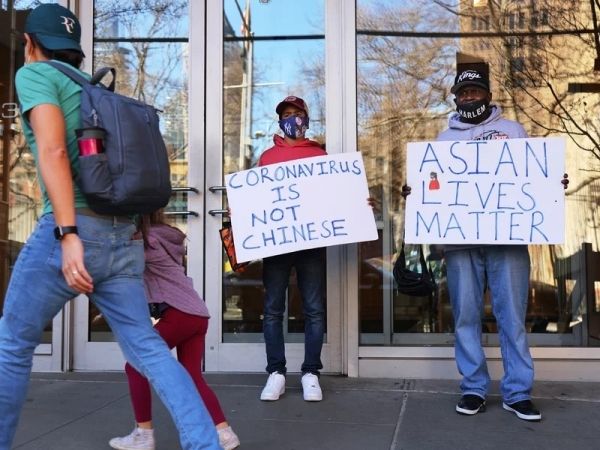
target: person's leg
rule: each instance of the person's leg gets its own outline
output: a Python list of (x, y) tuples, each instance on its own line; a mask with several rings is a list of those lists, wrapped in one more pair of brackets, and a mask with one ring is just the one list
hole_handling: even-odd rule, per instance
[(286, 294), (288, 287), (291, 268), (291, 256), (288, 254), (265, 258), (263, 260), (263, 283), (265, 288), (265, 292), (263, 328), (267, 358), (267, 365), (266, 369), (268, 373), (278, 372), (285, 375), (286, 369), (285, 349), (283, 333), (283, 320), (286, 304)]
[(128, 362), (150, 380), (154, 389), (169, 411), (179, 432), (183, 449), (219, 449), (216, 432), (211, 419), (188, 373), (172, 356), (165, 342), (152, 327), (148, 317), (148, 308), (145, 296), (142, 276), (144, 265), (142, 241), (131, 241), (123, 235), (129, 230), (116, 226), (111, 236), (113, 243), (113, 253), (104, 270), (108, 273), (101, 282), (96, 284), (93, 299), (104, 316), (116, 337)]
[(202, 361), (204, 357), (205, 338), (208, 327), (208, 318), (188, 314), (173, 308), (169, 308), (164, 313), (156, 328), (171, 348), (176, 345), (178, 358), (192, 378), (212, 418), (217, 430), (221, 447), (226, 450), (230, 450), (239, 447), (241, 441), (229, 425), (226, 419), (216, 395), (206, 382), (202, 375)]
[(135, 419), (138, 427), (146, 429), (152, 428), (152, 396), (149, 382), (146, 378), (128, 363), (125, 364), (125, 371), (127, 376), (131, 401)]
[(21, 409), (26, 397), (34, 349), (40, 341), (44, 327), (59, 311), (69, 298), (75, 297), (76, 293), (67, 286), (60, 270), (60, 244), (53, 236), (54, 221), (51, 216), (43, 216), (36, 229), (20, 252), (13, 271), (5, 299), (3, 315), (0, 321), (0, 450), (10, 450)]
[(226, 422), (224, 414), (217, 398), (202, 376), (202, 362), (204, 355), (205, 338), (208, 326), (208, 318), (187, 314), (174, 308), (168, 308), (164, 313), (155, 328), (167, 343), (170, 348), (176, 347), (178, 359), (190, 375), (215, 425)]
[(446, 252), (445, 256), (447, 267), (448, 288), (455, 322), (455, 356), (458, 369), (463, 378), (460, 386), (463, 395), (476, 395), (482, 398), (486, 397), (489, 387), (490, 379), (481, 342), (481, 325), (485, 274), (482, 253), (478, 248), (473, 250), (459, 250)]
[(492, 296), (493, 311), (498, 323), (500, 345), (503, 358), (504, 375), (501, 380), (501, 390), (504, 402), (509, 404), (530, 399), (534, 376), (534, 368), (528, 345), (525, 321), (528, 299), (530, 264), (528, 251), (526, 246), (510, 246), (496, 246), (486, 249), (488, 277)]
[(323, 366), (321, 360), (325, 323), (324, 303), (325, 287), (325, 249), (320, 248), (303, 251), (296, 254), (295, 266), (298, 280), (298, 285), (302, 298), (305, 323), (305, 357), (301, 369), (303, 373), (312, 373), (318, 376)]

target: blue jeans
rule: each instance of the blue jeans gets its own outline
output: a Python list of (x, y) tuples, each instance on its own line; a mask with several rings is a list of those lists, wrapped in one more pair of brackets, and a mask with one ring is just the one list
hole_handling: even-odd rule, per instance
[(490, 381), (481, 340), (481, 321), (483, 313), (483, 297), (486, 281), (492, 297), (492, 309), (497, 322), (500, 345), (503, 361), (504, 374), (500, 385), (503, 399), (507, 404), (529, 399), (534, 377), (533, 363), (529, 350), (525, 325), (528, 295), (530, 264), (527, 246), (488, 246), (465, 250), (448, 251), (445, 255), (447, 266), (448, 287), (455, 321), (455, 356), (458, 369), (463, 378), (460, 386), (463, 394), (472, 394), (485, 398), (488, 391)]
[(324, 328), (325, 253), (325, 249), (318, 248), (269, 257), (263, 259), (263, 280), (265, 292), (263, 330), (266, 347), (267, 361), (267, 373), (279, 372), (285, 375), (286, 371), (286, 364), (283, 331), (283, 320), (286, 304), (286, 293), (289, 283), (291, 268), (295, 266), (298, 284), (302, 299), (305, 322), (305, 356), (301, 369), (303, 373), (311, 372), (319, 376), (319, 370), (323, 367), (320, 359), (323, 342)]
[[(84, 247), (85, 265), (94, 282), (94, 292), (89, 296), (102, 313), (116, 337), (127, 360), (149, 379), (170, 413), (179, 431), (182, 447), (191, 450), (203, 449), (218, 450), (219, 446), (214, 425), (188, 373), (171, 355), (165, 341), (153, 330), (149, 317), (143, 282), (144, 258), (143, 241), (130, 239), (136, 228), (133, 224), (123, 223), (77, 214), (77, 224)], [(36, 229), (22, 249), (12, 274), (5, 300), (3, 315), (0, 321), (0, 450), (9, 450), (13, 439), (19, 415), (26, 396), (34, 351), (41, 338), (44, 327), (61, 309), (67, 301), (77, 295), (66, 283), (61, 271), (61, 244), (52, 236), (55, 223), (53, 214), (47, 214), (40, 219)]]

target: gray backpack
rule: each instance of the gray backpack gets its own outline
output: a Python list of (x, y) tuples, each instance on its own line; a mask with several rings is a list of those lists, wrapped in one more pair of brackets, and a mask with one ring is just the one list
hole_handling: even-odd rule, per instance
[[(165, 206), (168, 202), (171, 194), (170, 169), (166, 147), (159, 128), (159, 119), (155, 108), (140, 101), (114, 93), (115, 70), (111, 68), (100, 69), (89, 81), (74, 70), (58, 62), (46, 61), (51, 65), (82, 87), (80, 112), (82, 128), (99, 127), (105, 129), (104, 151), (98, 154), (79, 157), (79, 175), (75, 181), (84, 195), (91, 209), (100, 214), (117, 215), (147, 214)], [(99, 82), (109, 71), (114, 78), (108, 88)]]

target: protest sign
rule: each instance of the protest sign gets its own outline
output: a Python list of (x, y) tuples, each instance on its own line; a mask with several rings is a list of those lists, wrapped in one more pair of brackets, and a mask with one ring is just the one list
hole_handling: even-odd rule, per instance
[(264, 166), (234, 173), (226, 176), (226, 185), (237, 258), (241, 262), (306, 249), (373, 240), (378, 238), (373, 212), (367, 201), (369, 195), (362, 154), (356, 152), (307, 158)]
[(484, 244), (558, 244), (564, 242), (564, 191), (561, 182), (564, 173), (565, 145), (564, 138), (529, 138), (519, 139), (472, 141), (421, 142), (409, 143), (407, 151), (407, 184), (413, 189), (406, 202), (405, 237), (407, 243)]

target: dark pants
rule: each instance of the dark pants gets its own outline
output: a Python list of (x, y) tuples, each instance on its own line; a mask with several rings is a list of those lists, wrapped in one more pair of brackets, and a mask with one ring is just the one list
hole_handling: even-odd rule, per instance
[(291, 269), (295, 266), (298, 284), (302, 299), (305, 322), (305, 356), (301, 369), (303, 373), (311, 372), (317, 375), (322, 367), (320, 356), (323, 343), (324, 329), (325, 255), (325, 248), (318, 248), (269, 257), (263, 259), (263, 281), (265, 289), (264, 316), (263, 327), (267, 358), (267, 372), (272, 373), (276, 371), (285, 374), (286, 370), (286, 364), (283, 331), (283, 320), (286, 304), (286, 292), (288, 288)]

